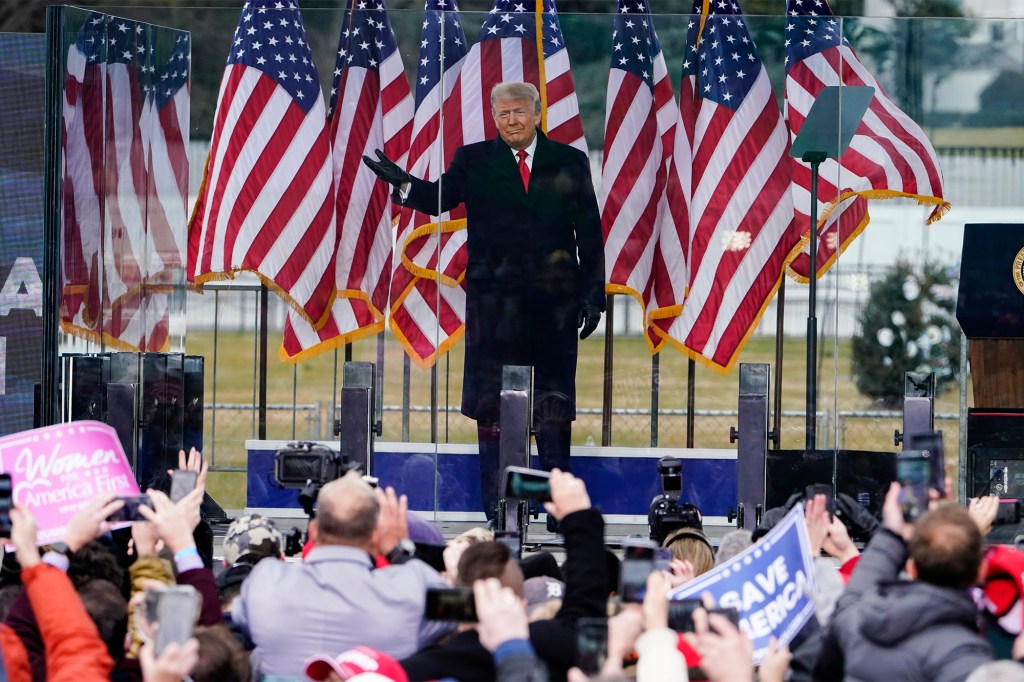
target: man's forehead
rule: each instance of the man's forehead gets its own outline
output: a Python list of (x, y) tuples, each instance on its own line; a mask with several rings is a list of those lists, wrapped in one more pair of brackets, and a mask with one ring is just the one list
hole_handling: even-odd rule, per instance
[(532, 102), (528, 99), (516, 98), (518, 99), (506, 99), (497, 101), (495, 107), (498, 111), (504, 110), (527, 109), (532, 109)]

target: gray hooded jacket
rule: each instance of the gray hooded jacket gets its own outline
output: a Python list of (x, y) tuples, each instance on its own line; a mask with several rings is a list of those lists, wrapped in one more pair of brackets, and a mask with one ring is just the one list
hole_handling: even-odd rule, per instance
[(993, 659), (991, 649), (978, 632), (976, 611), (970, 597), (963, 591), (935, 586), (921, 581), (897, 580), (907, 556), (906, 546), (901, 538), (887, 530), (879, 530), (872, 538), (858, 564), (829, 624), (816, 677), (820, 679), (870, 680), (945, 681), (963, 680), (977, 667)]

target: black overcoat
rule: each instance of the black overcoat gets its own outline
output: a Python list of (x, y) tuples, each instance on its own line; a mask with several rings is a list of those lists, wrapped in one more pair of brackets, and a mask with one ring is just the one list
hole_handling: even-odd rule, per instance
[(546, 417), (574, 419), (578, 313), (585, 302), (605, 310), (603, 244), (600, 217), (587, 156), (575, 148), (549, 140), (539, 130), (528, 192), (524, 190), (513, 151), (500, 138), (459, 147), (447, 171), (436, 183), (413, 179), (404, 205), (431, 215), (450, 210), (463, 202), (467, 217), (466, 323), (462, 413), (481, 422), (497, 422), (502, 365), (533, 365), (536, 421), (544, 410), (559, 412)]

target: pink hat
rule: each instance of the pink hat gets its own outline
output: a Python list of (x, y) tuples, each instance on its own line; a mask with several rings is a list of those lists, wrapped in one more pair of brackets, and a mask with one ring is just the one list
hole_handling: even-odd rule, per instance
[(306, 663), (305, 672), (308, 677), (317, 681), (326, 679), (329, 672), (333, 670), (341, 679), (362, 682), (410, 682), (407, 674), (398, 662), (391, 656), (366, 646), (358, 646), (339, 654), (336, 658), (320, 655), (311, 657)]

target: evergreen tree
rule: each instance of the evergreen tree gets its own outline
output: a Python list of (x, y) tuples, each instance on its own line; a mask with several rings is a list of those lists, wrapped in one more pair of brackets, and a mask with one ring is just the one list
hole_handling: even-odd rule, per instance
[(859, 315), (859, 328), (852, 341), (852, 371), (857, 388), (861, 393), (878, 401), (888, 408), (898, 408), (903, 400), (904, 376), (905, 371), (935, 372), (937, 396), (954, 385), (959, 374), (960, 330), (955, 318), (957, 283), (949, 269), (933, 264), (927, 264), (918, 272), (907, 262), (899, 261), (886, 276), (871, 285), (869, 299)]

